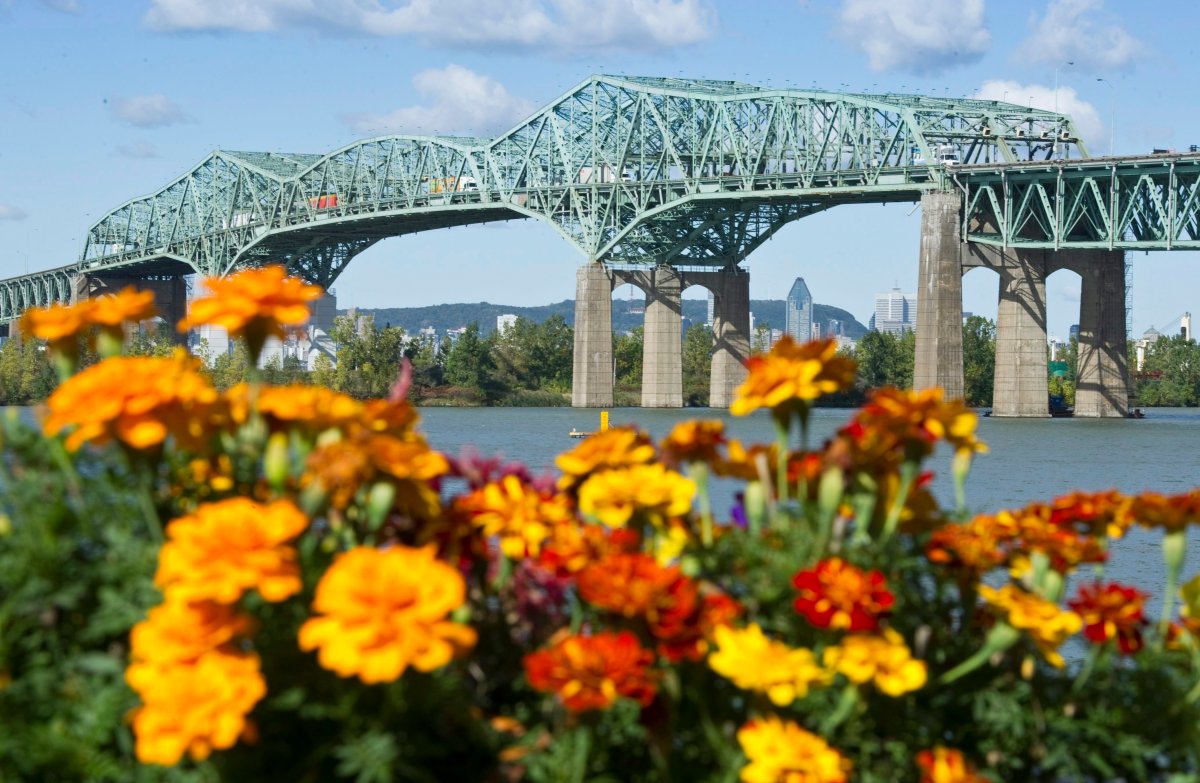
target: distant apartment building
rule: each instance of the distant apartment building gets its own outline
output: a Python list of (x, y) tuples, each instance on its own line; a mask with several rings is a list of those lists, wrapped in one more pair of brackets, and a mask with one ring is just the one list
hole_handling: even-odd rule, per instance
[(497, 331), (503, 334), (510, 328), (515, 325), (518, 316), (514, 314), (503, 314), (496, 317), (496, 327)]
[[(260, 367), (290, 359), (298, 360), (307, 370), (312, 370), (319, 355), (325, 355), (332, 361), (336, 361), (336, 347), (329, 335), (336, 316), (337, 300), (334, 292), (330, 291), (308, 305), (310, 316), (304, 325), (289, 331), (283, 340), (269, 336), (263, 347), (259, 360)], [(188, 342), (193, 353), (204, 355), (207, 360), (211, 361), (232, 351), (234, 345), (224, 327), (213, 325), (203, 325), (191, 330)], [(198, 283), (193, 296), (202, 296), (208, 294)]]
[(875, 310), (871, 320), (871, 328), (877, 331), (899, 335), (915, 329), (915, 322), (917, 310), (916, 293), (904, 293), (897, 287), (886, 293), (875, 294)]
[(798, 342), (806, 342), (813, 339), (812, 296), (803, 278), (796, 278), (787, 297), (785, 307), (785, 332)]

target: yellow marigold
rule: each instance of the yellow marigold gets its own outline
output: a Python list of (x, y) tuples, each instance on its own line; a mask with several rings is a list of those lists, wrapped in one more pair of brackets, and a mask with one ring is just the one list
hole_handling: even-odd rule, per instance
[(19, 329), (21, 333), (49, 341), (53, 345), (61, 345), (78, 337), (91, 325), (88, 315), (94, 304), (93, 300), (82, 300), (71, 305), (53, 304), (45, 308), (29, 308), (19, 319)]
[(470, 516), (472, 524), (488, 537), (498, 536), (501, 549), (508, 558), (517, 559), (527, 556), (539, 557), (542, 544), (551, 534), (555, 526), (567, 521), (572, 516), (566, 496), (542, 493), (522, 482), (517, 476), (508, 475), (458, 499), (457, 505)]
[(654, 447), (645, 434), (631, 427), (615, 427), (589, 436), (573, 449), (558, 456), (555, 462), (564, 475), (559, 479), (559, 488), (569, 490), (578, 486), (595, 471), (612, 468), (619, 468), (650, 463), (655, 457)]
[(232, 606), (208, 601), (170, 600), (149, 610), (147, 619), (135, 625), (130, 633), (131, 657), (135, 662), (176, 663), (192, 663), (206, 653), (227, 644), (236, 638), (248, 635), (252, 625), (250, 618), (236, 612)]
[(740, 416), (749, 414), (761, 408), (770, 408), (777, 418), (785, 418), (792, 413), (804, 410), (817, 398), (849, 387), (854, 383), (856, 363), (851, 359), (837, 356), (838, 345), (834, 339), (818, 340), (798, 345), (790, 336), (785, 336), (764, 356), (753, 356), (747, 361), (748, 378), (736, 391), (736, 397), (730, 408), (731, 414)]
[(762, 692), (777, 706), (785, 707), (806, 696), (811, 686), (828, 684), (832, 674), (821, 667), (810, 650), (803, 648), (793, 648), (767, 637), (757, 623), (740, 630), (727, 626), (717, 627), (712, 634), (718, 649), (709, 656), (708, 663), (714, 671), (730, 680), (740, 688)]
[(319, 664), (343, 676), (357, 675), (365, 683), (389, 682), (399, 678), (409, 666), (425, 672), (439, 668), (476, 643), (476, 632), (470, 627), (444, 619), (465, 602), (465, 581), (456, 569), (436, 559), (433, 547), (417, 549), (400, 546), (385, 551), (360, 547), (339, 555), (319, 582), (313, 607), (321, 616), (307, 620), (299, 631), (299, 646), (305, 651), (319, 648)]
[(235, 603), (247, 589), (255, 589), (266, 601), (280, 601), (300, 591), (302, 586), (295, 548), (288, 543), (307, 527), (308, 519), (291, 501), (283, 500), (263, 505), (242, 496), (199, 506), (192, 514), (175, 519), (167, 528), (167, 541), (161, 549), (155, 582), (172, 598), (183, 600), (212, 600), (221, 603)]
[(288, 276), (283, 266), (269, 266), (243, 271), (226, 278), (208, 278), (203, 283), (212, 295), (192, 300), (188, 316), (178, 324), (181, 331), (208, 324), (224, 327), (231, 336), (245, 336), (255, 356), (267, 336), (285, 337), (284, 327), (303, 324), (309, 316), (307, 303), (321, 297), (321, 288)]
[(1064, 661), (1057, 649), (1068, 637), (1082, 629), (1082, 618), (1074, 612), (1060, 609), (1056, 604), (1009, 584), (997, 589), (984, 585), (979, 586), (979, 594), (989, 605), (998, 610), (1012, 627), (1029, 633), (1035, 644), (1049, 663), (1058, 668), (1063, 667)]
[(127, 681), (144, 703), (131, 714), (136, 740), (136, 755), (142, 763), (168, 765), (176, 764), (186, 751), (194, 760), (203, 760), (215, 749), (228, 749), (250, 730), (246, 716), (267, 693), (257, 655), (221, 648), (205, 653), (192, 663), (184, 664), (138, 663), (130, 666), (126, 673)]
[(205, 435), (205, 419), (209, 408), (217, 399), (217, 392), (197, 370), (194, 360), (177, 355), (173, 358), (116, 357), (105, 360), (66, 380), (48, 399), (49, 412), (43, 423), (45, 433), (50, 436), (73, 426), (65, 445), (72, 450), (89, 441), (103, 443), (115, 438), (134, 448), (145, 449), (162, 443), (169, 434), (190, 441)]
[(154, 293), (150, 291), (139, 292), (134, 286), (127, 286), (115, 294), (102, 296), (93, 299), (86, 313), (87, 320), (92, 324), (107, 328), (118, 328), (127, 323), (136, 323), (154, 318), (157, 314), (154, 304)]
[(737, 733), (737, 739), (749, 761), (739, 774), (742, 783), (844, 783), (852, 770), (852, 763), (818, 736), (789, 721), (782, 721), (775, 716), (749, 721)]
[(910, 650), (899, 633), (892, 629), (885, 629), (882, 635), (859, 634), (847, 636), (840, 645), (827, 648), (824, 652), (824, 664), (844, 675), (853, 682), (861, 684), (871, 681), (883, 693), (894, 697), (923, 688), (927, 678), (926, 663), (912, 658)]
[(678, 516), (686, 514), (690, 510), (696, 484), (689, 479), (657, 463), (598, 472), (589, 477), (579, 489), (579, 507), (582, 513), (595, 518), (609, 527), (622, 527), (636, 514), (643, 514), (653, 523), (662, 523), (664, 516)]

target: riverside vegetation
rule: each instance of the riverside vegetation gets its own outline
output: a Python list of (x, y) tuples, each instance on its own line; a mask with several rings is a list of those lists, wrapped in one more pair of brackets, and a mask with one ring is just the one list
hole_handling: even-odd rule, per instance
[[(1200, 489), (1174, 494), (1075, 493), (989, 514), (968, 511), (967, 480), (972, 456), (982, 450), (975, 413), (938, 391), (876, 390), (824, 444), (809, 443), (808, 419), (815, 402), (853, 387), (856, 367), (830, 340), (798, 345), (787, 339), (751, 360), (731, 413), (770, 415), (776, 442), (750, 445), (727, 439), (720, 421), (685, 421), (658, 444), (633, 427), (599, 432), (557, 457), (558, 476), (534, 476), (522, 465), (439, 454), (421, 434), (408, 367), (383, 397), (362, 400), (321, 387), (272, 384), (248, 368), (248, 381), (220, 391), (191, 356), (128, 356), (128, 325), (151, 317), (151, 299), (130, 289), (113, 297), (28, 313), (25, 332), (45, 339), (59, 381), (35, 430), (13, 414), (3, 419), (0, 449), (0, 768), (6, 781), (427, 781), (836, 783), (1131, 780), (1179, 783), (1200, 778), (1200, 579), (1178, 584), (1189, 529), (1200, 522)], [(183, 326), (221, 324), (242, 341), (251, 368), (267, 337), (303, 320), (316, 290), (271, 267), (207, 282), (213, 296), (195, 301)], [(1160, 533), (1167, 585), (1156, 615), (1138, 590), (1104, 578), (1110, 543), (1137, 525)], [(925, 461), (938, 448), (952, 449), (955, 503), (941, 508), (929, 491)], [(726, 514), (713, 509), (707, 487), (716, 476), (739, 482), (739, 502)]]

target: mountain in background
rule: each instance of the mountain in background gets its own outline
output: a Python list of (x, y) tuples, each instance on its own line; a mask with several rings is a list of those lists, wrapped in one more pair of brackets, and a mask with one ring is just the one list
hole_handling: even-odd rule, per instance
[[(411, 335), (424, 327), (432, 327), (441, 335), (448, 329), (462, 327), (474, 322), (479, 324), (481, 333), (487, 334), (495, 329), (497, 315), (511, 314), (540, 323), (555, 315), (562, 316), (568, 324), (573, 324), (574, 300), (564, 300), (557, 303), (532, 307), (521, 307), (484, 302), (447, 304), (410, 308), (354, 308), (357, 315), (373, 315), (378, 326), (399, 326)], [(619, 335), (643, 324), (645, 300), (613, 299), (612, 320), (614, 333)], [(823, 333), (829, 320), (841, 321), (846, 337), (857, 340), (867, 332), (867, 328), (846, 311), (836, 307), (813, 303), (813, 321), (822, 325)], [(750, 304), (756, 326), (766, 324), (775, 329), (783, 329), (785, 322), (785, 302), (781, 300), (752, 300)], [(707, 300), (685, 299), (683, 303), (683, 324), (685, 329), (692, 324), (705, 322), (707, 315)], [(339, 314), (346, 314), (348, 310), (338, 310)]]

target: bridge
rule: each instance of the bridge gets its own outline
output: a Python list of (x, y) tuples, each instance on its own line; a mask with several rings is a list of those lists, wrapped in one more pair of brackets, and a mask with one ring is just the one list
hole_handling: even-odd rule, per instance
[(400, 135), (362, 140), (324, 155), (217, 151), (158, 192), (123, 203), (90, 228), (79, 259), (72, 264), (0, 282), (0, 323), (10, 323), (27, 307), (77, 299), (129, 281), (155, 288), (169, 318), (183, 313), (185, 274), (220, 275), (259, 264), (284, 262), (294, 273), (327, 288), (357, 254), (384, 238), (438, 228), (523, 218), (542, 219), (574, 246), (586, 260), (577, 273), (574, 405), (612, 404), (611, 291), (629, 282), (647, 292), (644, 406), (681, 406), (680, 293), (689, 285), (703, 285), (715, 294), (712, 405), (728, 406), (749, 349), (748, 274), (740, 265), (755, 248), (791, 221), (843, 203), (922, 202), (923, 212), (916, 382), (961, 393), (961, 274), (978, 266), (993, 268), (1001, 276), (996, 415), (1046, 415), (1044, 276), (1061, 267), (1082, 275), (1080, 414), (1122, 415), (1125, 405), (1123, 250), (1200, 248), (1200, 154), (1092, 159), (1068, 116), (997, 101), (774, 89), (735, 82), (595, 75), (495, 139)]

